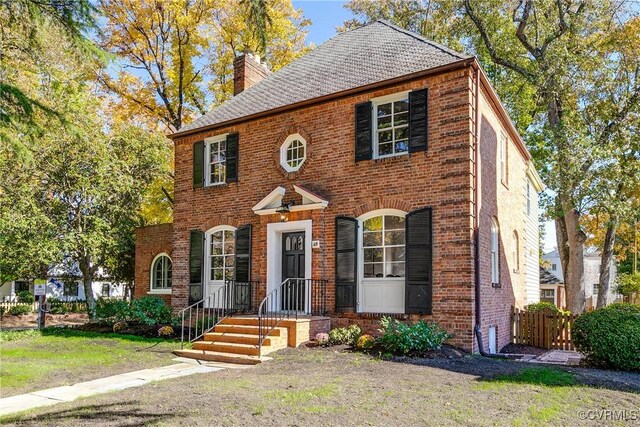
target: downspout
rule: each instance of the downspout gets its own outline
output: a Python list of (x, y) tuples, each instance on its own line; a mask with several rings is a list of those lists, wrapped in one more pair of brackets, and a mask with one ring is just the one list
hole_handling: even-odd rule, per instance
[(479, 151), (480, 142), (479, 138), (480, 122), (479, 104), (480, 88), (480, 72), (479, 65), (474, 61), (475, 75), (475, 119), (474, 140), (475, 144), (474, 149), (474, 241), (474, 271), (475, 305), (475, 324), (474, 331), (477, 341), (479, 353), (483, 356), (488, 357), (493, 357), (497, 356), (484, 351), (481, 328), (481, 316), (480, 263), (479, 259), (480, 253), (479, 247), (480, 243), (479, 234), (479, 175)]

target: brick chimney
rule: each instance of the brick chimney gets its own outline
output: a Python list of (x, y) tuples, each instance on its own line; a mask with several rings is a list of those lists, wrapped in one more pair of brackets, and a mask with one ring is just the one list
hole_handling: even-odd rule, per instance
[(260, 57), (252, 52), (250, 51), (245, 51), (245, 53), (234, 58), (234, 96), (254, 85), (269, 75), (270, 72), (266, 65), (260, 62)]

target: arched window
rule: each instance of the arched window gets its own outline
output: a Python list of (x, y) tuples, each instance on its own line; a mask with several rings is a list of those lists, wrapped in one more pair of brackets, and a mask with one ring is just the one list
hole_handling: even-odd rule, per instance
[(512, 251), (512, 261), (513, 269), (516, 273), (520, 270), (520, 266), (519, 245), (519, 239), (517, 231), (514, 230), (513, 234)]
[(494, 217), (492, 220), (491, 233), (491, 274), (492, 284), (496, 285), (500, 285), (499, 259), (500, 259), (499, 246), (499, 227), (496, 219)]
[(376, 216), (363, 220), (363, 236), (362, 240), (363, 250), (363, 278), (401, 278), (405, 276), (405, 216), (391, 215), (384, 215)]
[(230, 226), (219, 226), (208, 231), (206, 236), (207, 240), (208, 268), (208, 274), (207, 281), (210, 283), (220, 283), (234, 278), (235, 242), (235, 228)]
[(172, 261), (166, 253), (161, 253), (156, 256), (152, 262), (151, 275), (151, 292), (170, 292), (172, 285)]

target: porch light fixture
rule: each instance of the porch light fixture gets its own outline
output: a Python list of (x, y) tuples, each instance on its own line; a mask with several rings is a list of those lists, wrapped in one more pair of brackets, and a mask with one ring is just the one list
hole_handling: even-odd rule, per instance
[(277, 208), (275, 212), (279, 214), (280, 214), (280, 221), (285, 223), (288, 219), (287, 214), (290, 213), (290, 207), (292, 204), (292, 202), (285, 202), (284, 199), (281, 203), (281, 205)]

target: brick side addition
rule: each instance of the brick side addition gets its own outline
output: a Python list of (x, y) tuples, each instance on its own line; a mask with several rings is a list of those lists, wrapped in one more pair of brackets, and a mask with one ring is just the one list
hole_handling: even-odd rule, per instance
[[(151, 279), (150, 274), (152, 260), (160, 253), (166, 253), (173, 260), (172, 254), (173, 248), (173, 224), (164, 224), (154, 225), (137, 228), (135, 238), (136, 243), (135, 256), (135, 281), (134, 298), (138, 298), (149, 295)], [(171, 305), (171, 294), (157, 294), (169, 305)]]
[[(468, 350), (477, 350), (474, 337), (474, 191), (474, 69), (470, 66), (314, 104), (175, 139), (175, 196), (172, 252), (168, 249), (170, 225), (147, 227), (137, 234), (136, 263), (136, 297), (148, 291), (150, 262), (157, 253), (164, 251), (170, 254), (173, 262), (173, 286), (171, 301), (174, 311), (187, 306), (189, 279), (189, 234), (194, 228), (204, 232), (218, 225), (252, 225), (251, 279), (262, 282), (254, 300), (259, 301), (266, 293), (267, 265), (267, 224), (280, 222), (279, 215), (256, 215), (251, 208), (279, 185), (286, 189), (285, 199), (298, 205), (303, 202), (292, 186), (301, 185), (329, 201), (328, 208), (290, 213), (289, 221), (312, 219), (312, 239), (320, 242), (320, 247), (312, 249), (312, 279), (328, 279), (328, 306), (331, 312), (335, 308), (334, 257), (334, 221), (336, 216), (356, 217), (376, 209), (397, 209), (407, 212), (429, 206), (433, 208), (433, 314), (422, 318), (437, 322), (455, 336), (449, 343)], [(524, 237), (526, 159), (519, 154), (511, 136), (509, 146), (509, 185), (504, 186), (496, 181), (496, 134), (509, 127), (494, 111), (486, 95), (481, 93), (480, 112), (481, 129), (480, 144), (480, 228), (482, 320), (484, 347), (488, 349), (488, 326), (497, 326), (499, 348), (508, 343), (510, 306), (520, 302), (524, 294), (524, 275), (509, 265), (506, 258), (511, 252), (511, 236), (514, 230)], [(377, 97), (429, 87), (428, 151), (377, 160), (354, 162), (354, 105)], [(193, 144), (208, 137), (239, 131), (238, 182), (194, 189), (192, 181)], [(293, 132), (303, 135), (307, 142), (307, 160), (298, 172), (288, 173), (279, 165), (278, 154), (285, 137)], [(492, 215), (497, 217), (501, 227), (501, 288), (492, 288), (490, 277), (490, 226)], [(377, 333), (380, 313), (332, 313), (332, 327), (358, 323), (368, 332)], [(400, 314), (393, 316), (415, 322), (421, 316)]]

